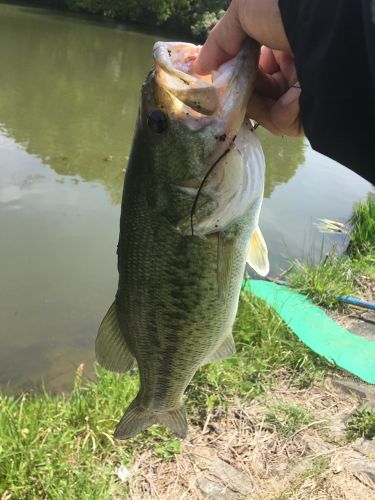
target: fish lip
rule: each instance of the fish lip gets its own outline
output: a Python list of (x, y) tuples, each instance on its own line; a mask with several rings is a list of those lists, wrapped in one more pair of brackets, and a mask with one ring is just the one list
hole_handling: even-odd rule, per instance
[(153, 52), (154, 61), (156, 69), (164, 69), (168, 74), (174, 75), (187, 83), (194, 83), (197, 79), (196, 77), (186, 72), (180, 70), (175, 67), (172, 62), (172, 54), (184, 50), (188, 49), (191, 54), (190, 57), (196, 59), (198, 56), (201, 46), (194, 45), (189, 43), (171, 42), (159, 42), (154, 43)]
[(154, 46), (154, 58), (155, 66), (154, 77), (156, 85), (168, 93), (173, 104), (173, 114), (178, 118), (183, 120), (190, 129), (198, 130), (215, 120), (234, 122), (229, 118), (234, 112), (243, 116), (238, 121), (242, 123), (245, 114), (246, 106), (255, 78), (259, 52), (259, 44), (249, 38), (244, 44), (238, 55), (225, 63), (217, 70), (208, 76), (199, 76), (190, 72), (192, 64), (198, 56), (201, 47), (189, 43), (171, 42), (157, 42)]

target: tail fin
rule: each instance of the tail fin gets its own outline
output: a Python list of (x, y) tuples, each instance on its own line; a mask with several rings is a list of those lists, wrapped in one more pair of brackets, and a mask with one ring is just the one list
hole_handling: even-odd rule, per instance
[(163, 425), (175, 433), (178, 437), (182, 438), (186, 437), (188, 425), (186, 411), (183, 405), (177, 409), (173, 409), (168, 411), (159, 412), (148, 409), (144, 409), (140, 407), (137, 397), (129, 406), (116, 428), (114, 435), (115, 439), (127, 439), (133, 437), (154, 424), (158, 424)]

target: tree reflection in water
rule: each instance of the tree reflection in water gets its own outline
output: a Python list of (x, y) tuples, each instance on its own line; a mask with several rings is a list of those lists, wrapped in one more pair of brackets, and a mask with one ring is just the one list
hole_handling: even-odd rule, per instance
[[(62, 176), (77, 176), (85, 181), (94, 181), (104, 183), (113, 203), (119, 203), (121, 198), (123, 175), (130, 149), (137, 114), (139, 93), (142, 82), (152, 62), (152, 45), (158, 37), (131, 31), (120, 31), (89, 22), (77, 24), (75, 18), (34, 14), (0, 16), (0, 58), (1, 64), (0, 107), (0, 119), (8, 133), (31, 154), (35, 155)], [(304, 145), (302, 139), (275, 138), (259, 127), (259, 133), (265, 152), (267, 164), (265, 196), (269, 198), (275, 186), (290, 179), (304, 159)]]

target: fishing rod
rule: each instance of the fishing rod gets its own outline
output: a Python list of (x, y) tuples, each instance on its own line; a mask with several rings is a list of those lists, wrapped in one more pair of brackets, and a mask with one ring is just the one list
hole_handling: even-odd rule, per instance
[[(367, 301), (357, 298), (349, 296), (343, 295), (336, 295), (337, 298), (341, 301), (347, 304), (353, 305), (372, 310), (375, 310), (375, 303), (373, 302)], [(276, 279), (270, 278), (266, 278), (266, 280), (284, 286), (288, 286), (288, 282), (285, 280)]]

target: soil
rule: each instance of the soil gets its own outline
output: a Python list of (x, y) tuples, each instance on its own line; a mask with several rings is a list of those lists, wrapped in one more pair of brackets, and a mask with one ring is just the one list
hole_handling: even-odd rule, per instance
[[(242, 404), (232, 401), (227, 412), (217, 409), (208, 414), (204, 425), (200, 427), (191, 425), (189, 435), (182, 443), (182, 452), (169, 461), (158, 458), (150, 452), (139, 455), (127, 478), (131, 499), (213, 499), (217, 500), (268, 499), (358, 499), (375, 500), (375, 442), (359, 438), (354, 441), (347, 438), (346, 422), (352, 413), (361, 406), (375, 407), (375, 388), (355, 381), (338, 379), (331, 379), (307, 389), (293, 388), (293, 382), (280, 373), (279, 384), (267, 392), (267, 396)], [(276, 406), (287, 405), (301, 409), (309, 418), (309, 422), (288, 433), (286, 427), (274, 425), (269, 418), (270, 410)]]
[[(332, 378), (307, 389), (296, 389), (292, 381), (281, 372), (278, 376), (279, 383), (267, 392), (266, 396), (241, 404), (237, 401), (228, 402), (228, 411), (217, 409), (208, 414), (203, 427), (190, 425), (189, 437), (182, 442), (182, 451), (169, 461), (157, 457), (149, 451), (138, 456), (127, 478), (131, 499), (161, 499), (165, 500), (186, 499), (237, 500), (248, 499), (262, 500), (275, 499), (316, 500), (320, 499), (339, 500), (353, 500), (359, 498), (375, 500), (375, 439), (367, 440), (363, 438), (349, 439), (347, 431), (347, 422), (355, 411), (362, 408), (375, 410), (375, 387), (361, 382), (357, 379)], [(375, 311), (349, 306), (342, 312), (333, 314), (334, 319), (351, 332), (375, 342)], [(287, 405), (298, 408), (309, 416), (309, 422), (288, 434), (286, 430), (287, 423), (278, 426), (270, 422), (270, 409), (282, 405)], [(375, 302), (374, 282), (364, 277), (360, 284), (362, 299)]]

